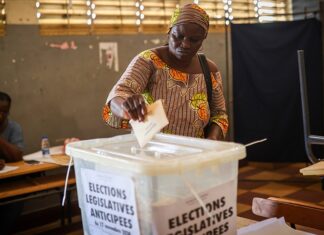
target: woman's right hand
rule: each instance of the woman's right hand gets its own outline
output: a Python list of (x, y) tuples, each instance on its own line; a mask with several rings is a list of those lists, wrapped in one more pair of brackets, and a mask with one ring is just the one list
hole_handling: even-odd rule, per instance
[(138, 94), (134, 95), (133, 95), (125, 99), (124, 102), (122, 102), (121, 106), (124, 112), (125, 116), (129, 119), (141, 121), (144, 121), (147, 114), (147, 109), (145, 101), (142, 95)]

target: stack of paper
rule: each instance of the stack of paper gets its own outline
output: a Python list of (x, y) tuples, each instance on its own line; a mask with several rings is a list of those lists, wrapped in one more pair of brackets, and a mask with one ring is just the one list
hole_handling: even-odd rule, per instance
[(300, 169), (300, 173), (302, 173), (304, 175), (320, 175), (324, 176), (324, 161), (319, 161), (321, 162), (318, 162), (307, 167)]
[(0, 174), (3, 173), (4, 173), (15, 170), (19, 168), (18, 166), (11, 166), (5, 165), (5, 166), (1, 171), (0, 169)]
[(250, 225), (246, 227), (241, 228), (237, 231), (237, 235), (261, 235), (259, 234), (266, 235), (316, 235), (311, 233), (296, 230), (287, 225), (284, 218), (283, 217), (279, 219), (277, 218), (272, 218), (256, 223)]

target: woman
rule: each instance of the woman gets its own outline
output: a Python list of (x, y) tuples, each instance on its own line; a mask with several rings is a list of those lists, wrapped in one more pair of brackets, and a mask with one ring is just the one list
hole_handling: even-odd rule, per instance
[[(162, 132), (167, 133), (188, 136), (218, 140), (224, 140), (228, 127), (228, 121), (222, 87), (222, 81), (221, 76), (214, 62), (208, 59), (208, 65), (211, 73), (212, 89), (212, 102), (208, 104), (206, 84), (197, 53), (206, 37), (208, 32), (209, 24), (209, 18), (205, 11), (196, 4), (188, 4), (180, 8), (176, 9), (172, 16), (168, 37), (168, 45), (147, 50), (136, 56), (128, 66), (126, 70), (122, 76), (109, 94), (103, 114), (103, 118), (110, 126), (120, 128), (128, 128), (128, 119), (143, 121), (147, 114), (146, 103), (153, 103), (155, 100), (162, 99), (165, 111), (170, 124), (163, 128)], [(211, 124), (207, 133), (204, 133), (204, 128), (207, 124)]]

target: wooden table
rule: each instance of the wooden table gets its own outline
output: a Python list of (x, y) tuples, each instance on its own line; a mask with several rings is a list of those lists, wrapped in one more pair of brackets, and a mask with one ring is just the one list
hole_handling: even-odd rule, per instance
[(324, 160), (320, 161), (307, 167), (300, 169), (300, 173), (304, 175), (305, 176), (319, 176), (321, 181), (321, 187), (323, 191), (324, 189)]
[[(33, 173), (41, 172), (45, 172), (51, 170), (58, 169), (64, 167), (59, 165), (50, 163), (28, 164), (23, 161), (12, 163), (7, 163), (8, 166), (18, 166), (19, 168), (15, 170), (0, 174), (0, 199), (3, 199), (21, 195), (53, 189), (65, 186), (65, 174), (45, 175), (34, 177), (26, 177)], [(13, 179), (18, 176), (26, 176), (24, 180), (20, 180), (7, 182), (1, 182), (1, 179)], [(72, 185), (76, 183), (74, 174), (69, 177), (68, 185)]]
[(15, 170), (3, 173), (0, 173), (0, 180), (3, 179), (18, 176), (22, 175), (26, 175), (34, 173), (39, 172), (56, 169), (61, 168), (62, 166), (55, 164), (48, 163), (32, 164), (27, 164), (27, 163), (23, 161), (19, 161), (19, 162), (10, 163), (6, 163), (7, 166), (18, 166), (19, 168)]
[[(25, 161), (21, 161), (19, 162), (5, 164), (9, 166), (17, 166), (20, 168), (4, 173), (0, 173), (0, 198), (1, 200), (0, 205), (7, 204), (39, 197), (46, 195), (55, 194), (60, 193), (62, 198), (66, 175), (65, 173), (51, 174), (46, 175), (46, 172), (61, 168), (67, 168), (67, 167), (52, 163), (27, 164)], [(71, 212), (70, 191), (75, 189), (76, 180), (73, 171), (68, 180), (67, 201), (66, 209), (69, 223), (71, 220)], [(61, 222), (63, 225), (65, 216), (64, 207), (62, 207), (62, 215)], [(35, 173), (40, 173), (35, 176)]]

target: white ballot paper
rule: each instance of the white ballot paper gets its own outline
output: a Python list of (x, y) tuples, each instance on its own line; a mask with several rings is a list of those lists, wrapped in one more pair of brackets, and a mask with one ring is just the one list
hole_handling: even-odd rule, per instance
[(237, 231), (237, 235), (261, 235), (259, 234), (266, 235), (272, 235), (276, 234), (281, 235), (315, 235), (315, 234), (302, 231), (298, 230), (296, 230), (287, 225), (283, 216), (280, 218), (270, 218), (260, 222), (252, 224), (246, 227), (241, 228)]
[(163, 105), (161, 100), (158, 100), (152, 104), (147, 106), (148, 115), (147, 116), (144, 122), (142, 122), (131, 120), (130, 123), (133, 129), (135, 135), (137, 139), (140, 146), (140, 147), (144, 147), (146, 143), (150, 141), (156, 133), (157, 133), (164, 127), (169, 123), (164, 110)]

